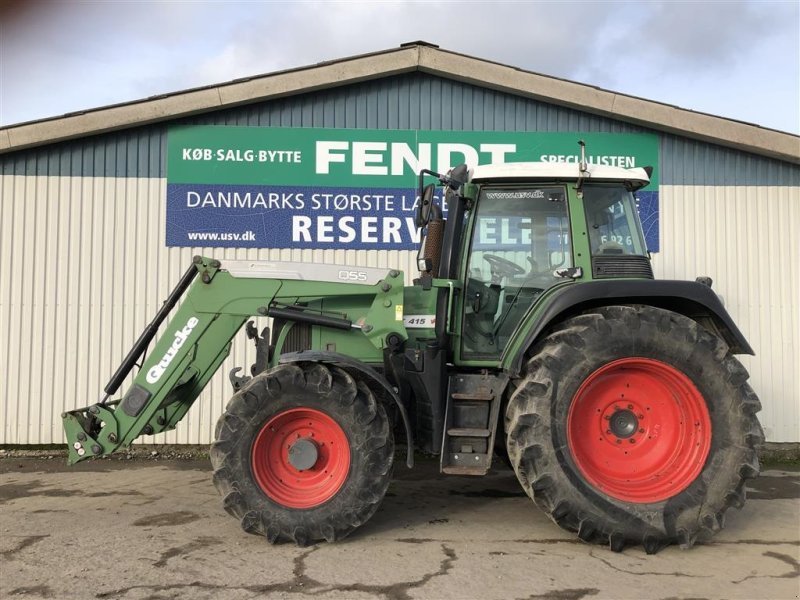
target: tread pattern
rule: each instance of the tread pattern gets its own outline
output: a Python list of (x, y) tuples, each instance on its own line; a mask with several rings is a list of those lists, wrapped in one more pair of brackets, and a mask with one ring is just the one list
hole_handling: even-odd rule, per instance
[[(341, 368), (310, 362), (280, 365), (255, 377), (233, 396), (216, 425), (215, 440), (210, 449), (214, 485), (222, 497), (224, 509), (240, 521), (244, 531), (265, 537), (269, 543), (291, 542), (304, 546), (323, 540), (331, 542), (345, 537), (371, 517), (383, 499), (391, 479), (394, 451), (392, 431), (384, 409), (366, 384), (355, 380)], [(250, 464), (251, 445), (262, 425), (278, 412), (302, 406), (309, 406), (324, 410), (334, 418), (344, 430), (350, 442), (351, 468), (342, 489), (328, 502), (310, 509), (291, 509), (273, 502), (261, 490), (252, 476)]]
[[(606, 306), (565, 320), (531, 350), (531, 355), (508, 403), (505, 422), (509, 458), (523, 487), (536, 504), (560, 526), (576, 533), (582, 541), (607, 544), (615, 551), (622, 551), (627, 545), (641, 544), (649, 555), (672, 543), (687, 548), (712, 536), (724, 526), (724, 512), (731, 506), (739, 508), (745, 503), (744, 480), (758, 476), (757, 447), (764, 442), (763, 432), (756, 416), (762, 405), (747, 382), (748, 372), (729, 352), (726, 344), (692, 320), (680, 314), (648, 306)], [(644, 504), (628, 503), (607, 496), (583, 480), (567, 447), (566, 416), (571, 400), (583, 379), (603, 364), (625, 356), (642, 356), (665, 361), (689, 375), (705, 397), (712, 421), (711, 451), (701, 474), (685, 491), (663, 502)]]

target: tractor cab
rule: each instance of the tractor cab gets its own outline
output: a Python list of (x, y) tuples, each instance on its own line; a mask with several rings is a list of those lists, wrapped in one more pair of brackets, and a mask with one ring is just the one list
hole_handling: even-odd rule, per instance
[(496, 367), (520, 329), (525, 328), (539, 300), (561, 287), (596, 279), (653, 277), (633, 192), (650, 183), (648, 170), (568, 163), (519, 163), (480, 166), (470, 170), (463, 164), (446, 175), (437, 175), (446, 188), (444, 202), (449, 208), (446, 220), (433, 199), (433, 184), (422, 189), (418, 222), (423, 229), (420, 264), (423, 275), (452, 281), (453, 297), (446, 303), (451, 311), (442, 317), (452, 323), (451, 347), (455, 364)]
[[(521, 372), (522, 363), (533, 344), (551, 326), (606, 296), (602, 281), (650, 282), (653, 276), (633, 193), (649, 183), (649, 171), (586, 164), (582, 159), (580, 163), (527, 163), (497, 164), (470, 168), (461, 164), (445, 174), (421, 171), (417, 223), (422, 232), (419, 256), (420, 278), (404, 292), (404, 322), (409, 338), (404, 347), (404, 359), (400, 388), (412, 407), (418, 446), (440, 455), (443, 473), (484, 475), (490, 465), (507, 383)], [(437, 177), (445, 192), (436, 199), (436, 184), (423, 185), (425, 175)], [(587, 298), (575, 298), (575, 290)]]

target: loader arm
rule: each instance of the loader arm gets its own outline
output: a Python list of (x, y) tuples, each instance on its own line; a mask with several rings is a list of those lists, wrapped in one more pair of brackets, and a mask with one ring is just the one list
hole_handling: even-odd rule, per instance
[[(232, 338), (251, 317), (294, 314), (298, 320), (308, 320), (320, 326), (348, 330), (352, 336), (364, 336), (378, 351), (384, 347), (389, 333), (407, 339), (402, 317), (403, 289), (403, 272), (316, 265), (246, 261), (220, 261), (196, 256), (192, 264), (152, 323), (147, 327), (105, 388), (106, 396), (97, 404), (67, 412), (62, 415), (69, 448), (69, 465), (93, 456), (106, 455), (128, 446), (142, 434), (150, 435), (173, 429), (190, 408), (230, 351)], [(140, 358), (170, 310), (179, 300), (181, 305), (175, 311), (149, 355), (140, 363), (141, 367), (122, 398), (109, 401)], [(321, 298), (337, 298), (346, 310), (331, 315), (297, 309)]]

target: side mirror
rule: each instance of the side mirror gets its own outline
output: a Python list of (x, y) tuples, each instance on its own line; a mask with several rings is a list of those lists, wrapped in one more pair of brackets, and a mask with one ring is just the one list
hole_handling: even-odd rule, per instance
[(449, 171), (447, 184), (453, 191), (458, 190), (458, 188), (468, 180), (468, 175), (469, 171), (466, 164), (460, 164)]
[(424, 188), (420, 197), (415, 216), (415, 223), (417, 228), (424, 228), (428, 223), (430, 218), (431, 210), (433, 203), (433, 197), (435, 189), (435, 184), (429, 184)]

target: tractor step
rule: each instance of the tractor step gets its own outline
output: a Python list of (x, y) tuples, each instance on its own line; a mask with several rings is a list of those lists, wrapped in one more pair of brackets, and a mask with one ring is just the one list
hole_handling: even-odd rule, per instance
[(447, 434), (452, 437), (489, 437), (491, 434), (491, 430), (487, 429), (471, 428), (451, 428), (447, 430)]
[(457, 400), (490, 401), (494, 400), (494, 395), (490, 393), (453, 393), (451, 396), (452, 399)]
[(458, 475), (485, 475), (491, 466), (495, 436), (502, 394), (508, 380), (506, 374), (492, 374), (485, 370), (476, 374), (454, 374), (449, 377), (448, 392), (445, 417), (445, 433), (443, 437), (440, 468), (443, 473)]
[(471, 466), (449, 466), (442, 468), (442, 472), (446, 474), (453, 475), (482, 475), (486, 473), (482, 470), (478, 473), (476, 468)]

